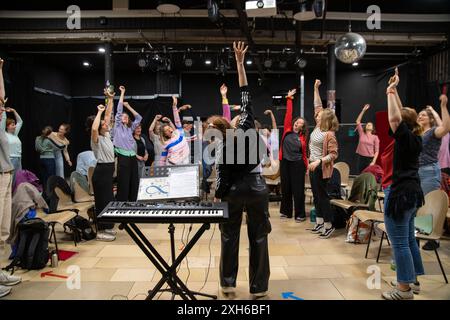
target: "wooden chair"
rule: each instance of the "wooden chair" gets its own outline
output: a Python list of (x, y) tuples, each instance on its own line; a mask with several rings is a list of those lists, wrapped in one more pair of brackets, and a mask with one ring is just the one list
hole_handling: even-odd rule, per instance
[(94, 195), (92, 179), (93, 173), (95, 169), (95, 167), (89, 167), (88, 170), (88, 177), (87, 175), (88, 179), (89, 189), (89, 194), (93, 196)]
[[(371, 223), (371, 227), (365, 255), (365, 258), (367, 258), (370, 245), (372, 239), (372, 235), (374, 231), (374, 228), (375, 222), (384, 222), (384, 213), (375, 211), (363, 210), (358, 210), (354, 212), (354, 216), (360, 221), (363, 222), (370, 221)], [(357, 241), (357, 239), (359, 227), (359, 221), (358, 223), (355, 238), (355, 244)]]
[[(438, 241), (442, 236), (444, 223), (447, 215), (448, 207), (448, 196), (444, 191), (440, 190), (436, 190), (429, 193), (425, 196), (425, 203), (417, 212), (416, 216), (432, 215), (433, 219), (432, 232), (428, 235), (416, 233), (416, 238), (419, 245), (420, 240), (431, 240)], [(386, 233), (385, 224), (381, 224), (377, 227), (382, 231), (383, 231), (381, 239), (377, 258), (377, 262), (378, 262), (384, 237)], [(448, 279), (447, 278), (438, 253), (436, 247), (434, 250), (442, 273), (444, 278), (445, 282), (448, 283)]]
[[(49, 214), (45, 213), (41, 208), (36, 211), (36, 216), (44, 221), (48, 223), (51, 231), (50, 236), (50, 240), (52, 237), (54, 242), (56, 251), (59, 258), (59, 253), (58, 244), (56, 236), (55, 227), (56, 224), (60, 224), (62, 226), (73, 218), (78, 214), (73, 211), (63, 211)], [(76, 240), (74, 236), (74, 242), (76, 246)]]
[(341, 178), (341, 187), (343, 187), (345, 191), (346, 195), (346, 199), (348, 198), (349, 184), (349, 182), (350, 168), (348, 164), (344, 162), (338, 162), (334, 164), (334, 168), (338, 170), (340, 174)]
[[(444, 224), (447, 216), (448, 208), (448, 196), (444, 191), (440, 190), (436, 190), (429, 193), (425, 196), (425, 205), (418, 210), (417, 215), (418, 217), (432, 214), (433, 220), (432, 230), (431, 234), (427, 235), (419, 233), (416, 233), (416, 238), (419, 244), (420, 240), (431, 240), (438, 241), (442, 236), (444, 229)], [(448, 283), (448, 280), (446, 276), (445, 271), (442, 265), (437, 248), (435, 248), (434, 251), (441, 270), (446, 283)]]

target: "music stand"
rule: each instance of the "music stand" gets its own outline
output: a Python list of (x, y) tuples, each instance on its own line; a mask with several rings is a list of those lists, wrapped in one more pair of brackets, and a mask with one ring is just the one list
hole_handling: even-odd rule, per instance
[[(150, 300), (154, 298), (158, 292), (171, 292), (173, 301), (176, 294), (186, 300), (196, 300), (195, 295), (211, 298), (217, 300), (217, 296), (189, 290), (186, 285), (177, 275), (177, 268), (206, 230), (210, 230), (210, 223), (203, 223), (199, 229), (177, 257), (175, 251), (175, 225), (170, 221), (168, 229), (170, 235), (171, 265), (167, 263), (150, 242), (134, 223), (129, 225), (121, 223), (120, 228), (125, 229), (131, 237), (162, 275), (162, 277), (153, 289), (149, 290), (146, 300)], [(138, 201), (142, 202), (153, 201), (200, 201), (200, 192), (199, 165), (186, 165), (184, 166), (172, 166), (145, 168), (144, 178), (140, 181)], [(181, 184), (180, 179), (171, 179), (171, 175), (181, 175), (184, 173), (190, 174), (194, 178), (195, 188), (190, 188), (184, 197), (180, 192), (183, 185), (176, 186), (175, 190), (166, 184), (172, 182)], [(165, 289), (160, 288), (167, 282), (170, 288)]]

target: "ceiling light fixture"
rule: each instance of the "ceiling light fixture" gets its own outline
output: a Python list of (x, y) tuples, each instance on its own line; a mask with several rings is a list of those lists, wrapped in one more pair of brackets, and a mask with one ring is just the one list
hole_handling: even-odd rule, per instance
[(156, 7), (157, 11), (161, 13), (162, 14), (175, 14), (179, 12), (180, 11), (180, 7), (176, 4), (172, 3), (174, 1), (169, 1), (161, 0), (159, 1), (158, 2), (158, 6)]

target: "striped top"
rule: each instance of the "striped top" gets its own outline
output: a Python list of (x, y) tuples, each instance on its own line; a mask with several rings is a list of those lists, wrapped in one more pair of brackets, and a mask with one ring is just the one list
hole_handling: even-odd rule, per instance
[(174, 118), (176, 129), (173, 133), (172, 138), (166, 141), (163, 145), (160, 161), (160, 166), (169, 165), (176, 165), (189, 164), (190, 160), (190, 149), (187, 141), (185, 135), (180, 119), (177, 107), (176, 105), (173, 105), (173, 110)]
[(320, 127), (317, 126), (313, 131), (312, 133), (311, 133), (309, 146), (310, 150), (310, 162), (311, 162), (322, 159), (323, 151), (323, 147), (324, 139), (326, 134), (327, 133), (320, 130)]

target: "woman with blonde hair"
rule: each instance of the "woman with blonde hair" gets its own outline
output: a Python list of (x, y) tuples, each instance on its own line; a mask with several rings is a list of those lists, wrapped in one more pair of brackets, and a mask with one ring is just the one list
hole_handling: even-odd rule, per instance
[(322, 107), (322, 103), (319, 92), (319, 88), (321, 84), (320, 80), (316, 80), (314, 86), (314, 106), (316, 126), (310, 136), (309, 149), (309, 168), (310, 179), (316, 213), (316, 223), (311, 232), (315, 234), (320, 234), (319, 238), (324, 239), (328, 239), (335, 230), (331, 221), (331, 213), (330, 198), (327, 192), (327, 184), (332, 175), (333, 169), (334, 161), (338, 156), (338, 145), (335, 133), (339, 127), (339, 122), (333, 110)]

